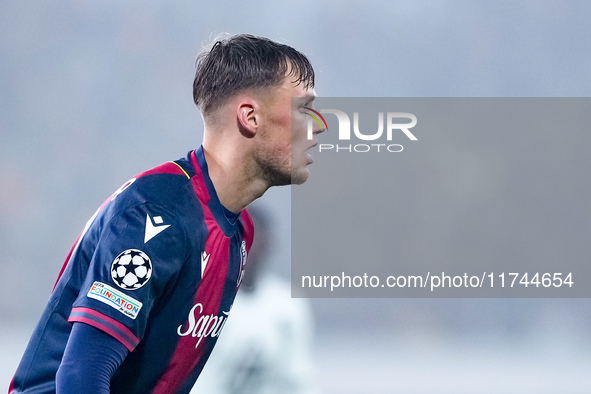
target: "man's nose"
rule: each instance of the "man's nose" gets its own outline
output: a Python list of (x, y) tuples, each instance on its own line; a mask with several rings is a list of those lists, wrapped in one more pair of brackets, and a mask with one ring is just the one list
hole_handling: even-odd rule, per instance
[(319, 134), (325, 131), (327, 131), (327, 124), (324, 118), (318, 111), (313, 109), (314, 108), (306, 107), (304, 108), (309, 111), (308, 115), (315, 120), (312, 123), (312, 130), (311, 130), (313, 134)]
[(324, 124), (316, 122), (313, 122), (313, 133), (315, 134), (319, 134), (327, 130)]

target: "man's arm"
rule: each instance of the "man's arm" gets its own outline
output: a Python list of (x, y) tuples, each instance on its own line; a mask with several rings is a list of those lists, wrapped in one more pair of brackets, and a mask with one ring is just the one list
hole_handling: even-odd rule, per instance
[(84, 323), (76, 322), (73, 326), (61, 363), (56, 376), (56, 387), (57, 393), (75, 394), (80, 393), (109, 393), (111, 377), (119, 367), (129, 352), (125, 346), (116, 339), (100, 330)]

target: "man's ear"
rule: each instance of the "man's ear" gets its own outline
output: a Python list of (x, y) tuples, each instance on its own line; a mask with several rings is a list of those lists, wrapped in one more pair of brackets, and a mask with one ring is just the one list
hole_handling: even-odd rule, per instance
[(258, 128), (258, 116), (257, 105), (255, 101), (251, 99), (241, 101), (237, 109), (237, 119), (239, 128), (241, 132), (247, 137), (251, 138), (255, 136)]

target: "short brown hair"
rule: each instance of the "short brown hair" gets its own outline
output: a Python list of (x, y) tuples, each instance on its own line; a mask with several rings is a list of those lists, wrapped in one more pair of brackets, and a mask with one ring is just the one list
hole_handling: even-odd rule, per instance
[(269, 39), (245, 34), (241, 34), (223, 40), (219, 40), (208, 50), (203, 51), (197, 58), (195, 79), (193, 85), (193, 95), (194, 101), (204, 116), (214, 111), (236, 94), (249, 89), (270, 87), (280, 85), (286, 76), (293, 76), (296, 84), (304, 83), (307, 88), (314, 86), (314, 71), (307, 57), (288, 45), (280, 44)]

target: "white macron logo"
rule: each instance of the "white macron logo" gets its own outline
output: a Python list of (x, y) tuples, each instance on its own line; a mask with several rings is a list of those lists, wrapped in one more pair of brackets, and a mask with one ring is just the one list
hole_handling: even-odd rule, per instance
[(155, 224), (159, 226), (155, 226), (152, 222), (152, 220), (147, 213), (146, 220), (145, 235), (144, 239), (144, 243), (146, 243), (154, 237), (163, 231), (167, 229), (171, 225), (160, 225), (164, 222), (161, 216), (155, 216), (153, 219)]
[(211, 255), (212, 254), (207, 254), (204, 250), (201, 255), (201, 267), (202, 279), (203, 277), (203, 276), (206, 266)]

